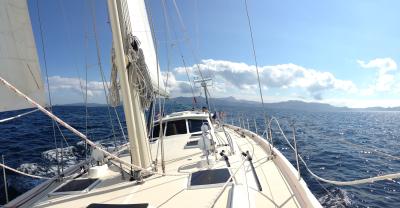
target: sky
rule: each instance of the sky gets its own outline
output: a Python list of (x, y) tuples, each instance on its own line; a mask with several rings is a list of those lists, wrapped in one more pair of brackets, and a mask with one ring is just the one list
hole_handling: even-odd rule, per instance
[[(332, 0), (328, 1), (296, 0), (247, 0), (253, 35), (262, 91), (265, 102), (276, 102), (290, 100), (298, 100), (327, 103), (338, 106), (359, 107), (384, 106), (400, 106), (400, 72), (397, 64), (400, 60), (400, 30), (397, 24), (400, 14), (396, 9), (400, 7), (400, 2), (395, 0), (376, 1), (372, 0)], [(160, 67), (165, 79), (168, 75), (167, 86), (171, 97), (184, 96), (192, 96), (183, 61), (185, 61), (191, 80), (199, 76), (197, 66), (201, 69), (204, 75), (213, 78), (210, 93), (212, 97), (224, 97), (233, 96), (238, 99), (260, 101), (256, 69), (244, 0), (146, 0), (154, 28)], [(81, 83), (84, 85), (86, 70), (88, 74), (88, 90), (89, 102), (105, 103), (100, 67), (104, 72), (106, 81), (110, 79), (111, 45), (112, 40), (106, 0), (68, 0), (28, 0), (29, 9), (43, 76), (46, 80), (43, 47), (46, 55), (47, 68), (53, 104), (83, 102)], [(99, 41), (100, 64), (98, 60), (95, 33)], [(195, 96), (202, 95), (200, 90), (195, 85)], [(40, 25), (43, 32), (43, 45), (41, 40)], [(93, 27), (95, 21), (96, 34)]]

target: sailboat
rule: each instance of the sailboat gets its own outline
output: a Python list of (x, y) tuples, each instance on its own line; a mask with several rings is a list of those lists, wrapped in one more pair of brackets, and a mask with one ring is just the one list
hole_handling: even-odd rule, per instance
[[(158, 97), (167, 96), (158, 64), (152, 31), (144, 0), (108, 0), (108, 10), (111, 22), (115, 70), (118, 79), (113, 80), (118, 89), (111, 100), (118, 101), (121, 94), (128, 133), (129, 142), (114, 152), (109, 152), (89, 139), (83, 134), (53, 114), (45, 105), (44, 87), (40, 74), (40, 69), (26, 2), (25, 0), (1, 0), (0, 5), (0, 48), (5, 49), (0, 52), (0, 94), (2, 98), (0, 102), (0, 110), (4, 111), (29, 108), (36, 108), (47, 115), (61, 126), (73, 132), (92, 148), (90, 158), (66, 170), (7, 203), (4, 207), (130, 207), (134, 208), (171, 207), (322, 207), (311, 192), (298, 171), (278, 149), (267, 140), (259, 135), (244, 128), (224, 123), (223, 118), (211, 115), (208, 109), (177, 112), (164, 116), (161, 109), (159, 116), (151, 115), (150, 128), (147, 128), (144, 109), (154, 109), (153, 103)], [(200, 80), (207, 96), (206, 79)]]

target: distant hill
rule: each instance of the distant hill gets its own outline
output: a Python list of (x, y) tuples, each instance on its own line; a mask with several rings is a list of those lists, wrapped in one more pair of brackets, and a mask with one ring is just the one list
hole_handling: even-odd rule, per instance
[[(90, 107), (102, 107), (107, 106), (106, 104), (94, 103), (87, 103), (87, 106)], [(85, 103), (70, 103), (72, 104), (68, 104), (58, 105), (59, 106), (85, 106)]]
[(357, 110), (372, 111), (400, 111), (400, 107), (386, 107), (388, 108), (382, 107), (370, 107), (366, 108), (355, 108), (352, 110)]
[[(265, 107), (269, 109), (288, 109), (308, 111), (349, 111), (353, 109), (345, 107), (338, 107), (323, 103), (307, 102), (292, 100), (290, 101), (281, 102), (273, 103), (266, 103)], [(210, 101), (210, 105), (212, 106), (214, 105), (218, 107), (257, 107), (255, 108), (261, 107), (260, 102), (244, 100), (237, 99), (233, 97), (228, 97), (224, 98), (212, 98)], [(176, 105), (180, 105), (191, 106), (193, 101), (193, 97), (176, 97), (174, 98), (170, 98), (167, 102), (167, 104)], [(195, 97), (199, 107), (206, 106), (205, 97)]]
[[(265, 103), (265, 107), (269, 109), (283, 109), (290, 110), (313, 111), (400, 111), (400, 107), (388, 107), (390, 108), (380, 107), (358, 108), (339, 107), (324, 103), (312, 102), (307, 102), (295, 100), (291, 100), (287, 101), (274, 103)], [(260, 108), (261, 106), (260, 102), (255, 101), (243, 100), (230, 96), (231, 97), (219, 98), (214, 98), (210, 99), (210, 105), (218, 108), (229, 107), (243, 107)], [(193, 97), (174, 97), (166, 100), (166, 105), (173, 106), (175, 110), (186, 110), (192, 106), (193, 101)], [(197, 103), (198, 107), (206, 106), (206, 102), (205, 98), (200, 96), (195, 98)], [(102, 107), (106, 106), (106, 104), (88, 103), (88, 107)], [(71, 104), (66, 104), (62, 106), (84, 106), (84, 103), (75, 103)]]

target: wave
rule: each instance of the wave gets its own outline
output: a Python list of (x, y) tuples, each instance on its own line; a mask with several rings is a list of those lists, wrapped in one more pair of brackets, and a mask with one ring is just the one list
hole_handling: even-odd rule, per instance
[(349, 207), (352, 203), (352, 202), (347, 191), (342, 189), (336, 188), (331, 189), (333, 190), (328, 190), (328, 193), (318, 199), (322, 206), (325, 207), (329, 207), (342, 208)]

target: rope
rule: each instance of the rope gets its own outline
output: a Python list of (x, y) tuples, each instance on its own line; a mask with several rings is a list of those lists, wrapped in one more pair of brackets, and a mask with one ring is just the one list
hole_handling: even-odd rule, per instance
[(0, 166), (13, 172), (26, 176), (39, 179), (51, 179), (51, 178), (40, 176), (38, 176), (34, 175), (19, 171), (4, 164), (0, 163)]
[(32, 113), (38, 111), (38, 109), (34, 109), (36, 110), (29, 111), (15, 116), (3, 119), (0, 120), (0, 124), (1, 123), (8, 121), (13, 120), (17, 118), (19, 118)]
[(314, 177), (319, 180), (327, 183), (331, 183), (331, 184), (344, 186), (344, 185), (348, 186), (349, 185), (357, 185), (362, 184), (371, 183), (383, 180), (398, 178), (400, 178), (400, 172), (398, 173), (389, 174), (373, 177), (348, 181), (341, 181), (331, 180), (325, 179), (317, 175), (310, 170), (305, 162), (301, 156), (299, 154), (299, 159), (302, 161), (306, 168), (309, 173)]
[(129, 83), (131, 87), (137, 89), (138, 94), (140, 98), (141, 106), (144, 109), (148, 109), (155, 96), (155, 91), (153, 88), (149, 72), (142, 49), (140, 47), (140, 40), (135, 36), (129, 34), (126, 46), (127, 44), (127, 50), (128, 64), (127, 71), (128, 75)]
[[(336, 185), (345, 186), (352, 185), (356, 185), (370, 183), (390, 179), (400, 178), (400, 172), (378, 176), (361, 179), (352, 180), (346, 181), (339, 181), (326, 179), (321, 177), (317, 175), (313, 172), (311, 170), (308, 166), (304, 159), (302, 158), (300, 154), (298, 154), (298, 158), (301, 160), (305, 167), (308, 172), (315, 178), (321, 181), (332, 184)], [(271, 120), (271, 123), (274, 119), (278, 125), (280, 131), (283, 136), (288, 144), (292, 149), (293, 150), (295, 150), (288, 140), (283, 131), (280, 127), (279, 123), (277, 119), (273, 117)]]
[(165, 176), (177, 176), (188, 175), (186, 174), (166, 174), (162, 173), (154, 172), (133, 164), (126, 162), (109, 152), (103, 149), (87, 138), (87, 136), (82, 133), (65, 122), (58, 117), (30, 98), (8, 82), (2, 77), (0, 75), (0, 83), (2, 84), (18, 95), (25, 99), (26, 101), (30, 103), (52, 119), (71, 131), (73, 133), (79, 137), (89, 145), (93, 147), (94, 149), (98, 149), (99, 150), (107, 156), (123, 164), (136, 169), (139, 170), (143, 171), (147, 173), (160, 175)]

